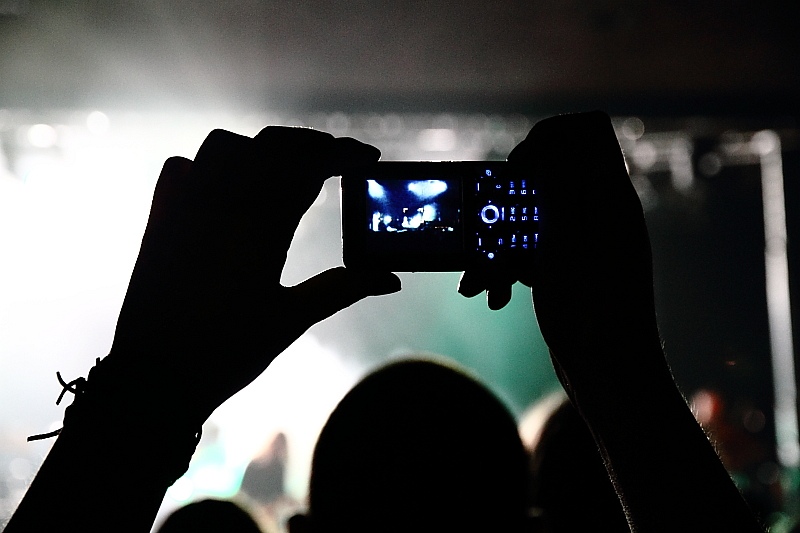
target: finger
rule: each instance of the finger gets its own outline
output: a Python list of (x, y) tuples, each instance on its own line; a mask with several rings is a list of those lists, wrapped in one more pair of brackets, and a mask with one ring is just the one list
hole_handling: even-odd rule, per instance
[(499, 310), (506, 306), (510, 302), (512, 295), (512, 284), (507, 284), (503, 285), (497, 285), (487, 290), (487, 305), (492, 310)]
[(512, 149), (511, 153), (507, 156), (507, 161), (512, 162), (523, 162), (527, 160), (530, 155), (532, 148), (531, 149), (532, 141), (528, 139), (530, 139), (530, 132), (528, 137)]
[(498, 310), (504, 307), (510, 302), (512, 295), (512, 287), (516, 280), (510, 272), (503, 270), (472, 269), (464, 272), (461, 277), (459, 283), (458, 292), (464, 296), (471, 298), (485, 291), (486, 291), (487, 303), (488, 307), (493, 310)]
[(517, 275), (517, 268), (512, 264), (500, 264), (488, 265), (485, 264), (469, 266), (462, 274), (459, 283), (458, 292), (464, 296), (468, 297), (472, 297), (485, 290), (508, 285), (512, 285), (518, 280)]
[(484, 271), (468, 270), (462, 273), (459, 281), (458, 292), (463, 296), (470, 298), (474, 297), (486, 290), (488, 285)]
[(342, 267), (336, 267), (323, 272), (287, 290), (290, 294), (291, 311), (298, 314), (301, 319), (307, 322), (308, 327), (331, 316), (341, 310), (369, 296), (385, 295), (397, 292), (401, 289), (401, 283), (399, 277), (389, 272), (370, 272)]
[(331, 151), (329, 158), (326, 162), (329, 175), (340, 175), (345, 171), (354, 167), (367, 165), (376, 162), (380, 159), (381, 153), (377, 147), (370, 145), (349, 137), (335, 138), (331, 145)]
[(178, 202), (189, 181), (188, 177), (192, 166), (192, 161), (182, 157), (171, 157), (165, 161), (154, 191), (148, 222), (148, 226), (159, 225), (174, 208), (174, 205)]
[[(254, 139), (255, 159), (260, 162), (258, 174), (266, 187), (287, 189), (284, 193), (293, 199), (292, 209), (301, 216), (312, 204), (319, 194), (324, 181), (329, 177), (340, 175), (348, 169), (373, 163), (380, 159), (380, 151), (375, 147), (348, 137), (336, 138), (327, 133), (307, 128), (270, 126), (263, 129)], [(285, 175), (292, 175), (290, 180), (285, 179)]]
[(340, 175), (344, 169), (376, 162), (380, 156), (380, 150), (373, 146), (348, 137), (336, 138), (328, 133), (308, 128), (275, 126), (267, 126), (254, 139), (258, 149), (271, 156), (290, 163), (295, 169), (323, 179), (336, 175)]
[(535, 266), (532, 266), (525, 269), (523, 273), (522, 271), (518, 277), (518, 281), (524, 285), (531, 288), (536, 281), (537, 277), (535, 273)]
[(329, 133), (306, 127), (284, 126), (278, 126), (270, 125), (262, 129), (254, 138), (260, 145), (283, 145), (290, 146), (303, 145), (307, 146), (322, 145), (331, 141), (334, 137)]

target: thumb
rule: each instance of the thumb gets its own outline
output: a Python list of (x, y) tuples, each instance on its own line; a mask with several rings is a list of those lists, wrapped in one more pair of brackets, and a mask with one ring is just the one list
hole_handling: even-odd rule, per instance
[(335, 267), (314, 276), (293, 287), (288, 288), (292, 309), (296, 311), (300, 319), (306, 322), (308, 327), (329, 317), (341, 310), (369, 296), (378, 296), (398, 292), (401, 286), (400, 278), (389, 272), (374, 272), (342, 267)]

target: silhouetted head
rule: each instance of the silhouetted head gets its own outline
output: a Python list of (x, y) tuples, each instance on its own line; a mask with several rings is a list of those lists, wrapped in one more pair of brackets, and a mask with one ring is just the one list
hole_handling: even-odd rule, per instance
[[(535, 432), (523, 426), (520, 433), (537, 433), (524, 443), (530, 448), (531, 456), (530, 468), (531, 482), (530, 505), (540, 531), (555, 533), (579, 531), (628, 532), (629, 528), (622, 508), (604, 465), (601, 454), (585, 422), (565, 395), (559, 400), (544, 400), (546, 412), (540, 418)], [(525, 415), (521, 423), (527, 423)]]
[(212, 499), (205, 499), (196, 502), (190, 503), (172, 512), (155, 532), (160, 533), (261, 533), (259, 526), (252, 516), (244, 509), (232, 501)]
[(285, 474), (288, 457), (288, 441), (285, 433), (279, 431), (267, 444), (264, 448), (246, 467), (240, 486), (240, 491), (255, 502), (259, 504), (269, 504), (278, 500), (285, 495)]
[(526, 457), (514, 419), (501, 402), (484, 386), (461, 371), (442, 363), (416, 359), (390, 363), (369, 374), (342, 399), (323, 428), (314, 452), (310, 485), (308, 516), (294, 518), (291, 523), (292, 533), (343, 531), (513, 531), (520, 527), (526, 514)]

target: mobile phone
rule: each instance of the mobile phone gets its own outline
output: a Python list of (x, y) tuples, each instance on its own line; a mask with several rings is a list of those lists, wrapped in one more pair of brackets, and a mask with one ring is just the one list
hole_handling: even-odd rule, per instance
[(431, 272), (462, 271), (470, 266), (514, 260), (515, 256), (530, 258), (537, 246), (539, 233), (539, 209), (535, 184), (531, 176), (522, 175), (506, 161), (459, 161), (431, 162), (387, 161), (352, 170), (341, 177), (341, 201), (343, 258), (344, 266), (400, 272)]

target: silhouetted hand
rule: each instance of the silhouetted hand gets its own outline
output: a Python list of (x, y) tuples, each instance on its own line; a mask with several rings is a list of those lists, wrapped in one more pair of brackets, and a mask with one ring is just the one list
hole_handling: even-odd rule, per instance
[(167, 161), (157, 184), (147, 228), (118, 322), (112, 352), (102, 363), (122, 388), (131, 389), (143, 400), (166, 412), (186, 416), (198, 426), (216, 407), (259, 375), (272, 360), (312, 325), (367, 296), (399, 291), (400, 283), (396, 275), (355, 272), (342, 267), (330, 269), (294, 287), (281, 286), (280, 278), (291, 241), (299, 221), (318, 195), (325, 179), (349, 168), (378, 160), (379, 150), (350, 138), (336, 138), (326, 133), (304, 128), (266, 127), (254, 139), (215, 129), (205, 140), (194, 161), (176, 157)]
[(541, 207), (539, 243), (533, 264), (515, 265), (503, 272), (467, 271), (462, 277), (459, 292), (473, 297), (486, 289), (490, 308), (499, 309), (507, 303), (511, 295), (511, 284), (518, 280), (531, 287), (537, 320), (562, 381), (569, 390), (569, 382), (578, 379), (600, 387), (608, 376), (623, 378), (635, 372), (640, 361), (632, 361), (612, 349), (627, 341), (641, 347), (641, 342), (658, 343), (653, 296), (652, 264), (649, 240), (641, 205), (631, 182), (609, 117), (600, 111), (552, 117), (536, 124), (526, 139), (515, 148), (507, 160), (535, 181)]
[(644, 532), (680, 531), (763, 531), (720, 461), (702, 428), (698, 425), (674, 381), (663, 352), (655, 314), (651, 250), (642, 207), (631, 182), (609, 116), (596, 112), (552, 117), (536, 124), (526, 139), (511, 152), (507, 160), (536, 183), (540, 206), (539, 244), (532, 264), (515, 264), (503, 272), (465, 271), (458, 290), (468, 297), (487, 290), (489, 307), (500, 308), (509, 300), (511, 282), (518, 280), (531, 287), (536, 316), (559, 380), (590, 429), (627, 516), (631, 531)]

